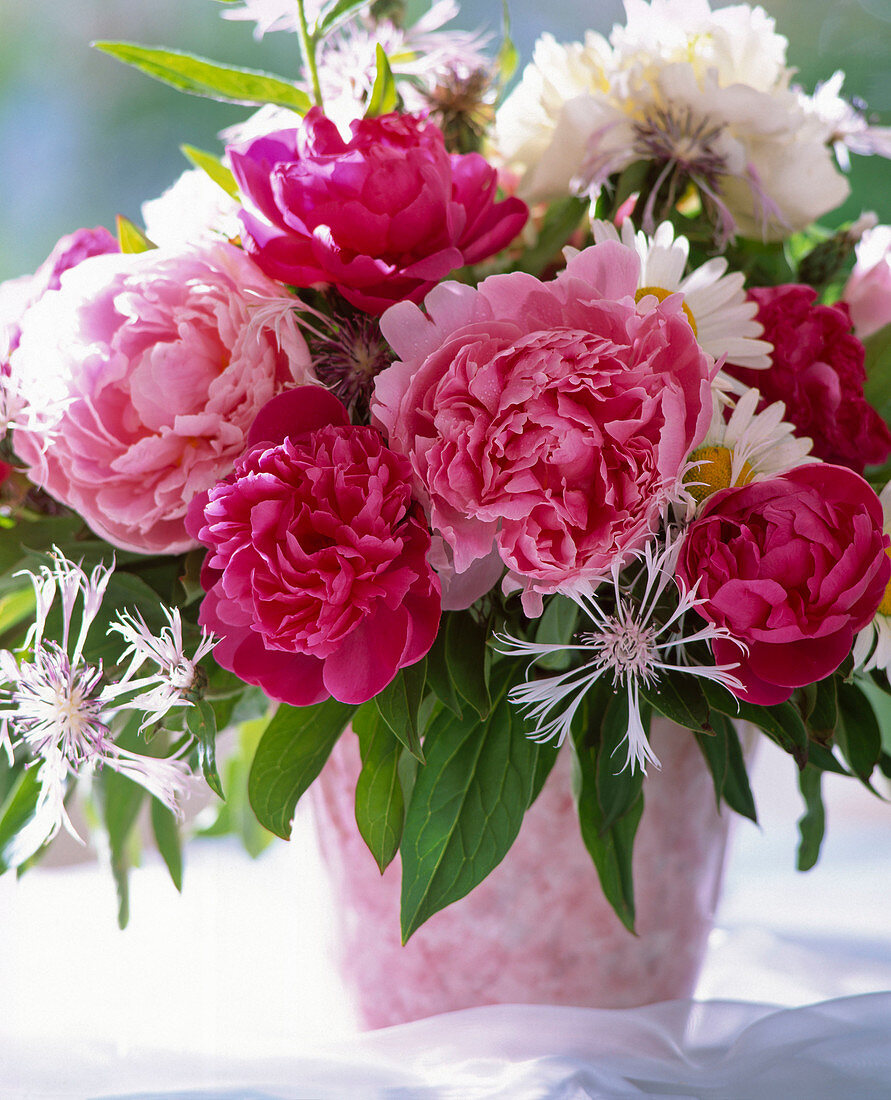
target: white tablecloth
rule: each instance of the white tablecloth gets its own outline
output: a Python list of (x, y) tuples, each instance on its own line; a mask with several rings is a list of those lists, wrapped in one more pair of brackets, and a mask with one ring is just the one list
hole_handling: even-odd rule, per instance
[(756, 788), (766, 832), (740, 825), (723, 902), (695, 1003), (684, 1002), (619, 1012), (520, 1006), (477, 1009), (363, 1036), (357, 1035), (349, 1006), (323, 950), (329, 913), (306, 831), (251, 862), (233, 841), (205, 842), (188, 850), (184, 894), (178, 896), (157, 859), (151, 858), (132, 876), (131, 925), (123, 934), (116, 929), (113, 888), (106, 871), (94, 865), (34, 869), (18, 883), (7, 874), (0, 881), (0, 1100), (81, 1100), (85, 1097), (304, 1098), (555, 1098), (654, 1096), (729, 1098), (877, 1098), (891, 1095), (891, 920), (888, 910), (891, 852), (888, 807), (866, 796), (849, 805), (853, 783), (830, 806), (830, 832), (821, 866), (804, 876), (794, 872), (794, 776), (782, 774), (788, 761), (766, 752), (759, 761)]

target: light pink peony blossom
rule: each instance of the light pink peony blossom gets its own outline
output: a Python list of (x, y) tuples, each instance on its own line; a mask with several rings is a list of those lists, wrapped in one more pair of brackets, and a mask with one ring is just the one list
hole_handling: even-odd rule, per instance
[(32, 410), (48, 400), (63, 401), (62, 410), (45, 430), (16, 430), (13, 444), (32, 481), (80, 514), (95, 532), (118, 548), (149, 553), (177, 553), (196, 545), (183, 526), (189, 501), (231, 470), (235, 457), (244, 451), (247, 432), (259, 408), (283, 388), (312, 379), (309, 351), (300, 334), (284, 325), (279, 348), (275, 333), (252, 323), (252, 296), (281, 296), (281, 291), (239, 248), (221, 243), (194, 247), (188, 252), (157, 249), (137, 254), (99, 256), (85, 260), (62, 276), (60, 289), (48, 292), (24, 315), (18, 347), (10, 359), (11, 370)]
[(891, 573), (881, 503), (872, 488), (857, 474), (844, 467), (817, 463), (801, 466), (780, 477), (722, 490), (712, 496), (690, 528), (678, 560), (678, 575), (688, 588), (698, 583), (696, 612), (708, 621), (727, 630), (748, 648), (744, 656), (731, 641), (714, 640), (712, 646), (716, 664), (739, 662), (733, 673), (745, 686), (738, 696), (757, 705), (772, 705), (788, 699), (796, 687), (809, 685), (832, 674), (850, 653), (856, 633), (870, 623), (882, 599)]
[(343, 404), (319, 387), (299, 387), (274, 398), (260, 413), (249, 436), (250, 450), (236, 461), (234, 473), (191, 504), (188, 529), (210, 550), (201, 575), (207, 593), (200, 610), (200, 623), (222, 639), (215, 649), (215, 660), (247, 682), (259, 685), (273, 698), (298, 706), (314, 704), (332, 696), (346, 703), (361, 703), (381, 692), (401, 668), (423, 659), (436, 637), (440, 616), (440, 586), (427, 560), (431, 540), (419, 508), (412, 500), (408, 462), (387, 449), (375, 428), (350, 425)]
[(878, 225), (865, 231), (861, 240), (856, 247), (856, 261), (843, 293), (843, 299), (848, 305), (855, 333), (862, 341), (885, 326), (891, 324), (891, 225)]
[(573, 590), (603, 576), (644, 542), (658, 524), (661, 509), (677, 490), (688, 454), (705, 435), (712, 411), (710, 381), (715, 362), (700, 349), (676, 295), (658, 304), (634, 304), (639, 260), (633, 251), (609, 241), (578, 253), (552, 283), (522, 274), (493, 276), (475, 289), (455, 283), (442, 284), (426, 297), (427, 316), (409, 302), (392, 307), (381, 319), (383, 333), (401, 359), (377, 376), (371, 414), (387, 432), (390, 446), (410, 458), (417, 493), (435, 530), (451, 550), (457, 575), (494, 552), (508, 569), (507, 588), (523, 588), (526, 613), (539, 614), (542, 594)]

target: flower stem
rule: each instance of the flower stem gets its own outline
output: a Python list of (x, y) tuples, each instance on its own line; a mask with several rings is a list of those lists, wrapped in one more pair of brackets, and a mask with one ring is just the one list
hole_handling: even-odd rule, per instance
[(315, 41), (309, 32), (308, 25), (306, 20), (304, 0), (297, 0), (298, 15), (299, 17), (298, 30), (301, 49), (306, 67), (309, 73), (312, 86), (313, 98), (316, 105), (322, 106), (322, 98), (317, 65), (315, 55)]

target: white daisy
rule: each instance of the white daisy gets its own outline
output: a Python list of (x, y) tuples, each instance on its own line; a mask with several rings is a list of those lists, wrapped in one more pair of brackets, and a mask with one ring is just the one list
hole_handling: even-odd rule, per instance
[[(891, 683), (891, 580), (888, 585), (872, 623), (859, 632), (855, 640), (852, 654), (855, 666), (865, 671), (881, 669)], [(879, 495), (883, 510), (884, 519), (883, 530), (885, 534), (891, 535), (891, 482), (889, 482)]]
[(734, 408), (729, 418), (725, 420), (725, 403), (716, 401), (712, 422), (705, 438), (690, 455), (689, 470), (684, 479), (691, 498), (688, 502), (688, 520), (709, 496), (721, 489), (776, 477), (804, 464), (819, 461), (810, 455), (813, 440), (796, 436), (794, 425), (783, 420), (785, 406), (783, 402), (775, 402), (760, 412), (755, 412), (762, 395), (756, 388), (750, 388), (737, 398), (724, 398)]
[(640, 259), (639, 286), (636, 297), (639, 302), (649, 295), (660, 301), (672, 293), (682, 293), (685, 313), (701, 347), (716, 360), (726, 359), (738, 365), (756, 369), (769, 368), (772, 344), (758, 338), (764, 330), (756, 319), (757, 305), (746, 297), (743, 274), (737, 272), (727, 273), (728, 260), (717, 256), (685, 275), (689, 256), (689, 243), (683, 235), (675, 237), (672, 225), (667, 222), (660, 223), (652, 237), (635, 229), (629, 218), (622, 223), (621, 233), (609, 222), (593, 220), (591, 226), (596, 244), (608, 240), (619, 241), (637, 252)]
[[(530, 672), (536, 660), (551, 653), (570, 651), (588, 655), (585, 663), (557, 676), (530, 680), (509, 690), (509, 699), (526, 710), (535, 727), (530, 736), (537, 741), (564, 740), (586, 692), (605, 674), (609, 674), (615, 689), (625, 688), (629, 710), (625, 760), (621, 769), (661, 765), (648, 742), (640, 714), (639, 686), (657, 684), (663, 673), (672, 671), (711, 679), (734, 691), (743, 687), (731, 671), (738, 665), (696, 665), (689, 661), (685, 646), (718, 638), (735, 641), (726, 629), (709, 624), (684, 634), (683, 617), (701, 603), (694, 588), (688, 591), (674, 576), (682, 538), (668, 530), (659, 550), (655, 539), (644, 548), (642, 569), (622, 582), (617, 566), (612, 572), (611, 610), (605, 610), (592, 592), (570, 595), (591, 621), (595, 629), (580, 633), (578, 643), (567, 645), (537, 643), (496, 634), (500, 652), (510, 656), (530, 657)], [(657, 605), (670, 584), (678, 590), (677, 606), (663, 621), (655, 616)], [(636, 597), (632, 590), (644, 579), (643, 593)]]

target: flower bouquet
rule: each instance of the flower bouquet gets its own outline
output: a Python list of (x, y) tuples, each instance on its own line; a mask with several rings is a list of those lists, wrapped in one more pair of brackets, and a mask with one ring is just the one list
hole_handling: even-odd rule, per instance
[[(412, 24), (398, 1), (251, 0), (222, 14), (298, 36), (304, 63), (298, 80), (224, 66), (189, 54), (119, 42), (97, 42), (102, 51), (184, 91), (257, 108), (214, 152), (184, 147), (192, 167), (134, 223), (73, 232), (34, 274), (0, 286), (0, 361), (5, 442), (0, 560), (0, 871), (32, 866), (60, 832), (104, 834), (126, 921), (128, 867), (141, 810), (178, 886), (184, 796), (203, 783), (223, 803), (214, 829), (289, 836), (297, 804), (345, 740), (359, 744), (353, 822), (372, 868), (401, 864), (401, 939), (478, 887), (506, 856), (559, 758), (571, 767), (553, 775), (573, 797), (583, 843), (620, 928), (635, 929), (634, 843), (651, 774), (661, 769), (652, 726), (668, 718), (669, 743), (689, 745), (710, 771), (709, 801), (756, 819), (739, 730), (754, 727), (795, 757), (804, 801), (799, 867), (816, 862), (822, 835), (821, 775), (829, 770), (867, 784), (891, 769), (879, 716), (888, 713), (891, 620), (887, 413), (891, 407), (891, 233), (869, 214), (833, 230), (817, 223), (846, 200), (848, 153), (891, 156), (891, 134), (841, 97), (841, 73), (809, 93), (794, 83), (783, 39), (762, 9), (739, 5), (712, 12), (704, 0), (625, 0), (626, 24), (565, 46), (545, 34), (518, 82), (507, 20), (494, 58), (488, 36), (447, 29), (456, 8), (441, 0)], [(217, 731), (229, 736), (226, 765), (217, 766)]]

